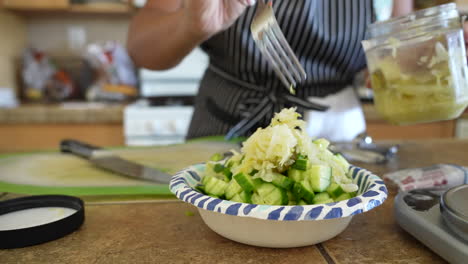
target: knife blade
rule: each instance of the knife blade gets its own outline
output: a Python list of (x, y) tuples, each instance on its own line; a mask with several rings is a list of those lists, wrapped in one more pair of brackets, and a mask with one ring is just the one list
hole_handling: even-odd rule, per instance
[(142, 180), (151, 181), (164, 184), (168, 184), (172, 176), (164, 172), (139, 164), (135, 162), (126, 160), (107, 150), (86, 143), (71, 139), (66, 139), (61, 141), (60, 146), (61, 153), (69, 153), (87, 159), (94, 165), (100, 168), (126, 176)]

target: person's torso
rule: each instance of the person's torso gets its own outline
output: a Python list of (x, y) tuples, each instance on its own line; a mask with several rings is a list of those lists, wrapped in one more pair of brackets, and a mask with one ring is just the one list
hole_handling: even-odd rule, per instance
[[(372, 22), (374, 15), (372, 0), (298, 0), (292, 1), (282, 0), (275, 0), (273, 4), (275, 15), (284, 34), (305, 70), (308, 76), (307, 80), (297, 88), (299, 95), (305, 91), (309, 91), (304, 96), (314, 95), (323, 96), (336, 91), (350, 83), (356, 72), (365, 67), (365, 59), (361, 44), (365, 36), (367, 25)], [(216, 35), (204, 43), (201, 47), (209, 54), (211, 64), (238, 79), (268, 89), (278, 89), (282, 84), (276, 77), (271, 67), (262, 56), (251, 35), (250, 25), (257, 8), (251, 7), (227, 30)]]

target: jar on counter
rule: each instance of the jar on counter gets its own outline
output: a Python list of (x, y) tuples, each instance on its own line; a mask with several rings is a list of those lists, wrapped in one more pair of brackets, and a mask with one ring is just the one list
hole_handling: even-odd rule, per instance
[(455, 4), (453, 3), (417, 11), (409, 15), (371, 24), (368, 29), (368, 38), (362, 42), (366, 54), (374, 95), (375, 106), (380, 114), (390, 123), (402, 125), (453, 119), (458, 117), (468, 105), (468, 71), (463, 32), (463, 22), (459, 15)]

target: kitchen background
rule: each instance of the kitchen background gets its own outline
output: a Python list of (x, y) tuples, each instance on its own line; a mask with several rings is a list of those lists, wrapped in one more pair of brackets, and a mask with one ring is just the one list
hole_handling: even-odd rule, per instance
[[(193, 98), (197, 91), (198, 82), (208, 62), (207, 58), (200, 50), (196, 50), (176, 68), (168, 71), (156, 72), (134, 68), (125, 51), (126, 36), (130, 19), (146, 1), (135, 0), (0, 0), (0, 125), (0, 152), (30, 151), (55, 149), (62, 138), (74, 138), (103, 146), (135, 146), (165, 144), (183, 141), (191, 115)], [(379, 117), (372, 104), (372, 93), (358, 84), (356, 88), (361, 96), (369, 134), (375, 139), (411, 139), (434, 138), (468, 138), (468, 113), (457, 120), (401, 127), (388, 124)], [(425, 7), (450, 1), (417, 0), (416, 7)], [(458, 0), (457, 4), (463, 13), (468, 13), (468, 0)]]

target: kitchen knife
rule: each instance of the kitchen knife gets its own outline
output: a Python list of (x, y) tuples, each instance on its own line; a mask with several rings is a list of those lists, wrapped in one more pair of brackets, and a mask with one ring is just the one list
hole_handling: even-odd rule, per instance
[(120, 158), (111, 152), (95, 146), (75, 140), (69, 139), (61, 140), (60, 147), (61, 152), (66, 153), (70, 153), (89, 160), (93, 164), (98, 167), (123, 175), (137, 179), (151, 181), (164, 184), (168, 184), (171, 178), (171, 175), (155, 169), (130, 161)]

